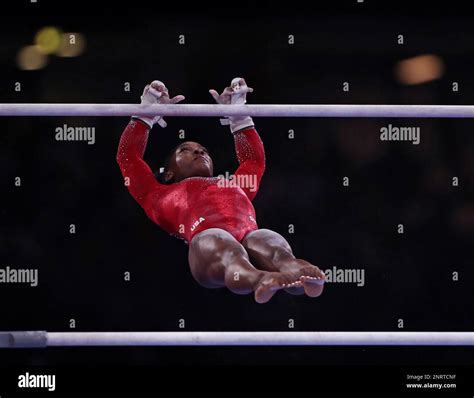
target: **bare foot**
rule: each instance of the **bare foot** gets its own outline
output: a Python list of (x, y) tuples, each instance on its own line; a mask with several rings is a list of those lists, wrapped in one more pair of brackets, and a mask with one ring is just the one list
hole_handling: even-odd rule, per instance
[(305, 276), (301, 276), (300, 279), (303, 283), (303, 287), (306, 295), (310, 297), (317, 297), (321, 295), (323, 291), (325, 282), (324, 279)]
[(290, 272), (297, 273), (304, 289), (305, 294), (310, 297), (317, 297), (321, 295), (323, 291), (325, 280), (325, 276), (323, 272), (319, 268), (304, 260), (294, 259), (285, 266), (285, 271)]
[(286, 292), (292, 295), (304, 295), (305, 293), (305, 291), (302, 284), (301, 287), (288, 288), (284, 289), (285, 291)]
[(265, 303), (269, 301), (278, 290), (288, 288), (297, 288), (302, 286), (303, 282), (300, 278), (300, 274), (296, 273), (268, 272), (265, 272), (264, 276), (261, 279), (255, 290), (255, 300), (259, 303)]

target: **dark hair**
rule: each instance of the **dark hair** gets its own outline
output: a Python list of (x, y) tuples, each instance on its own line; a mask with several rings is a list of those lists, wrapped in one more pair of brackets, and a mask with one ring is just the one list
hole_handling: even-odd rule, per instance
[(163, 166), (158, 169), (159, 170), (154, 173), (155, 177), (159, 183), (164, 184), (171, 184), (175, 181), (172, 179), (168, 181), (165, 180), (165, 174), (169, 167), (171, 161), (176, 152), (176, 151), (181, 144), (178, 144), (173, 150), (169, 152), (165, 159)]

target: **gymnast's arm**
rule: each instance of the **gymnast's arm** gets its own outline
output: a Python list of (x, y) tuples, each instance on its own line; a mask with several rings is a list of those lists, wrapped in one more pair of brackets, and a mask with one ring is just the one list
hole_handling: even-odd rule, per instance
[(160, 191), (164, 191), (166, 187), (158, 182), (148, 164), (142, 159), (146, 148), (150, 128), (148, 124), (138, 119), (132, 119), (123, 132), (119, 144), (116, 159), (122, 173), (126, 185), (130, 193), (139, 204), (145, 208), (146, 200), (147, 196), (153, 192), (160, 193)]
[[(265, 153), (263, 143), (259, 135), (253, 125), (234, 133), (234, 139), (237, 158), (239, 162), (239, 166), (235, 173), (240, 186), (244, 191), (251, 201), (253, 200), (259, 188), (261, 179), (265, 170)], [(242, 179), (237, 176), (249, 176)]]
[[(255, 197), (262, 177), (265, 169), (265, 156), (263, 143), (254, 127), (253, 119), (248, 116), (233, 116), (221, 120), (221, 124), (228, 124), (234, 137), (235, 146), (237, 157), (239, 162), (239, 166), (235, 174), (237, 178), (237, 182), (251, 201)], [(253, 92), (253, 88), (247, 86), (245, 79), (236, 76), (232, 81), (229, 87), (226, 87), (220, 95), (214, 89), (208, 90), (218, 104), (233, 105), (244, 105), (246, 102), (246, 95)]]
[[(151, 192), (162, 196), (169, 187), (159, 183), (147, 163), (142, 159), (146, 148), (150, 129), (157, 123), (162, 127), (166, 127), (167, 124), (161, 116), (134, 116), (122, 134), (116, 158), (129, 191), (138, 203), (142, 206), (149, 216), (153, 213), (146, 202)], [(175, 104), (185, 99), (181, 94), (170, 99), (168, 90), (162, 81), (155, 80), (144, 88), (141, 98), (141, 105), (148, 106), (158, 103), (163, 104)]]

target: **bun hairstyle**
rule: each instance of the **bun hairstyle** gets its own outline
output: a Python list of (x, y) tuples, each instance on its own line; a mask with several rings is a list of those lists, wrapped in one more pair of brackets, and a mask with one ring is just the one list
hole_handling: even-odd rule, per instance
[(160, 167), (158, 171), (154, 172), (156, 173), (154, 174), (157, 181), (162, 184), (170, 184), (170, 182), (165, 181), (165, 169), (164, 167)]
[(154, 174), (156, 179), (159, 183), (168, 185), (173, 183), (173, 179), (169, 180), (170, 181), (165, 181), (165, 173), (169, 167), (171, 160), (175, 154), (177, 149), (180, 146), (178, 145), (169, 152), (164, 162), (164, 166), (159, 168)]

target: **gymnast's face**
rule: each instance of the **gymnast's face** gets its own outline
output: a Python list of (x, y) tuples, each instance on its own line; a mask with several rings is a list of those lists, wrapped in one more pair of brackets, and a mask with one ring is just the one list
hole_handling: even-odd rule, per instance
[(170, 161), (168, 169), (165, 175), (166, 180), (171, 180), (172, 178), (174, 182), (178, 182), (189, 177), (201, 176), (202, 177), (209, 177), (213, 175), (213, 163), (207, 149), (198, 143), (196, 142), (188, 141), (180, 144), (176, 149)]

